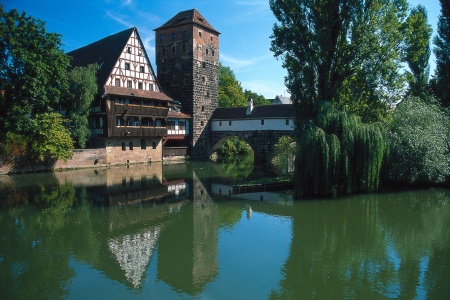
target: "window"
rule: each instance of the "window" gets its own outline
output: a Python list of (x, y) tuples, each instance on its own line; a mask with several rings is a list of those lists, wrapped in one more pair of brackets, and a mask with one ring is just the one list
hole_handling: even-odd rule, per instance
[(183, 31), (183, 36), (186, 37), (187, 37), (187, 31)]
[(124, 120), (119, 116), (117, 116), (116, 119), (116, 126), (124, 126), (125, 124)]
[(174, 33), (172, 33), (172, 40), (175, 40), (176, 38), (176, 34)]
[(206, 49), (206, 55), (208, 55), (208, 49)]
[(129, 149), (132, 150), (133, 150), (133, 142), (129, 142)]
[(126, 151), (126, 147), (125, 142), (122, 142), (122, 151)]
[(132, 86), (132, 82), (133, 81), (129, 80), (127, 82), (127, 88), (131, 88)]
[(206, 63), (204, 61), (202, 64), (203, 68), (207, 67), (206, 66)]
[(125, 70), (130, 70), (130, 63), (126, 62), (125, 63)]
[(153, 91), (153, 84), (149, 84), (149, 90), (152, 91)]
[(155, 149), (157, 148), (157, 145), (155, 141), (153, 141), (152, 144), (152, 148)]
[(232, 121), (229, 121), (229, 126), (232, 126)]
[(208, 92), (207, 90), (207, 95), (206, 95), (209, 99), (210, 94), (209, 90)]
[(202, 32), (199, 32), (199, 37), (201, 37), (202, 36)]
[(201, 109), (202, 112), (204, 112), (204, 106), (202, 106)]
[(201, 121), (201, 126), (204, 126), (204, 121)]
[(160, 40), (163, 41), (164, 39), (164, 34), (160, 34)]
[(214, 56), (214, 50), (211, 50), (211, 55)]
[(219, 126), (222, 126), (222, 121), (219, 121)]
[(116, 78), (115, 81), (115, 86), (119, 86), (120, 88), (120, 78)]
[(210, 40), (213, 41), (213, 36), (212, 37), (211, 35)]
[(141, 139), (141, 148), (142, 150), (146, 150), (146, 140), (145, 139)]
[(286, 119), (286, 125), (289, 125), (289, 119)]
[(145, 67), (144, 66), (140, 66), (140, 73), (144, 73), (145, 71)]
[(264, 120), (261, 120), (261, 125), (264, 125)]
[(143, 89), (143, 83), (142, 82), (138, 82), (138, 89)]
[(131, 54), (131, 47), (128, 46), (126, 49), (126, 52)]

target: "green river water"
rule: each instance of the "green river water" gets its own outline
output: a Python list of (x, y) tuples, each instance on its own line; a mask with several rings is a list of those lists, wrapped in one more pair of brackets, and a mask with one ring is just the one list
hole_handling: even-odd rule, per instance
[(290, 192), (264, 192), (244, 194), (232, 194), (232, 184), (265, 176), (263, 169), (247, 164), (224, 164), (208, 162), (165, 165), (160, 164), (113, 167), (106, 169), (91, 169), (40, 174), (26, 174), (0, 177), (0, 299), (389, 299), (450, 299), (450, 190), (440, 188), (377, 193), (340, 198), (293, 201)]

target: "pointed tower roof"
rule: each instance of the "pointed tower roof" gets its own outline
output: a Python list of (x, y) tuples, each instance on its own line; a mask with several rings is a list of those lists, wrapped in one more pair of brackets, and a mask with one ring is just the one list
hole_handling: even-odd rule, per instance
[(67, 53), (68, 55), (72, 57), (72, 67), (87, 66), (87, 65), (97, 63), (99, 66), (99, 70), (97, 74), (99, 87), (103, 87), (105, 84), (107, 79), (131, 35), (136, 28), (134, 27), (109, 36), (85, 46)]
[(218, 34), (220, 34), (220, 32), (219, 32), (213, 28), (205, 18), (194, 8), (194, 9), (184, 11), (180, 12), (164, 24), (161, 26), (155, 29), (155, 31), (162, 29), (188, 24), (192, 24), (192, 23), (214, 32)]

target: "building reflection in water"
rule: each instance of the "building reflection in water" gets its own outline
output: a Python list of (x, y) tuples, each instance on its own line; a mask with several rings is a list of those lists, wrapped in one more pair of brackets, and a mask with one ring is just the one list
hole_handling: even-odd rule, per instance
[(113, 238), (108, 241), (109, 250), (114, 255), (125, 275), (128, 281), (132, 283), (134, 288), (139, 288), (152, 256), (159, 237), (160, 230), (158, 227), (142, 233), (138, 233), (131, 235), (125, 235), (119, 238)]

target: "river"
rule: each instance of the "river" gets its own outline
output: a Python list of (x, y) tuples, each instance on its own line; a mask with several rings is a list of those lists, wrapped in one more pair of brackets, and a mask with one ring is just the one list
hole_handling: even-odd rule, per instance
[(160, 164), (138, 165), (37, 174), (25, 174), (0, 177), (0, 299), (332, 299), (450, 299), (450, 190), (437, 188), (358, 195), (336, 199), (324, 199), (293, 201), (290, 191), (232, 194), (232, 184), (266, 175), (264, 169), (248, 164), (226, 164), (207, 162), (165, 165)]

